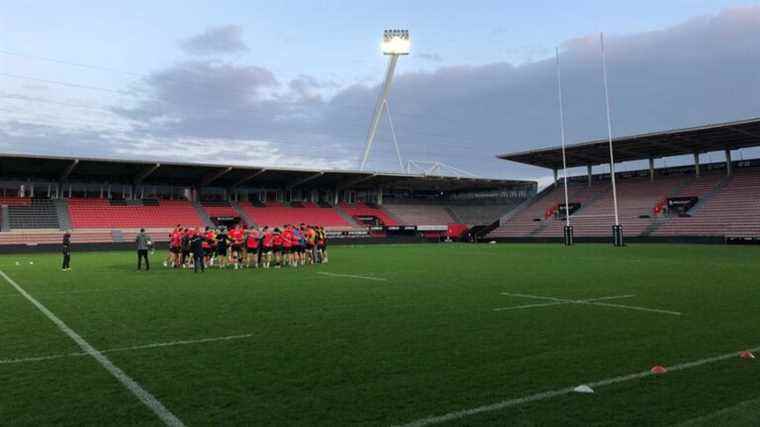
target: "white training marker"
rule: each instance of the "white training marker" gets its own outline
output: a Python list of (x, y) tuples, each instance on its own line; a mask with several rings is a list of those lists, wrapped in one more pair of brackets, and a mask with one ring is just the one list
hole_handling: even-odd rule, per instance
[(580, 385), (576, 387), (572, 390), (576, 393), (585, 394), (593, 394), (594, 390), (590, 387), (587, 385)]

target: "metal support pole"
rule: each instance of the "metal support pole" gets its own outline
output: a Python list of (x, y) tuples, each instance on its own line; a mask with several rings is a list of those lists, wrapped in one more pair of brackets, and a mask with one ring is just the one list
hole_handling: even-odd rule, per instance
[(698, 152), (696, 152), (695, 151), (694, 156), (695, 175), (698, 179), (701, 176), (700, 171), (700, 157)]
[(610, 161), (610, 171), (613, 194), (613, 200), (615, 220), (615, 225), (613, 228), (613, 241), (615, 246), (622, 246), (622, 228), (620, 225), (618, 203), (616, 187), (615, 164), (614, 158), (613, 141), (612, 125), (608, 83), (606, 61), (606, 56), (604, 42), (604, 34), (600, 32), (600, 44), (602, 60), (602, 68), (607, 120)]
[(591, 187), (592, 185), (593, 176), (592, 169), (592, 165), (587, 165), (587, 173), (588, 183), (588, 187)]
[(653, 182), (655, 177), (654, 158), (649, 158), (649, 168), (650, 182)]
[(404, 170), (403, 161), (400, 152), (399, 146), (392, 119), (391, 113), (389, 109), (389, 104), (387, 100), (384, 100), (384, 106), (386, 111), (387, 117), (391, 131), (395, 149), (398, 162), (400, 166), (400, 170), (403, 174)]
[(727, 176), (731, 176), (732, 174), (732, 167), (731, 150), (726, 148), (725, 152), (726, 162), (726, 166)]
[(392, 54), (388, 65), (382, 91), (380, 96), (377, 101), (375, 109), (369, 130), (365, 149), (360, 167), (360, 170), (364, 170), (366, 165), (373, 142), (376, 135), (377, 129), (384, 110), (384, 105), (389, 93), (399, 56), (398, 54)]
[[(556, 55), (557, 73), (558, 103), (559, 103), (560, 123), (561, 145), (563, 165), (564, 198), (565, 200), (564, 211), (566, 223), (564, 230), (564, 242), (566, 246), (571, 246), (573, 243), (573, 229), (570, 222), (570, 220), (568, 186), (566, 152), (565, 148), (566, 146), (565, 127), (561, 71), (559, 52), (558, 47), (555, 50)], [(555, 172), (555, 181), (556, 179), (556, 170)]]

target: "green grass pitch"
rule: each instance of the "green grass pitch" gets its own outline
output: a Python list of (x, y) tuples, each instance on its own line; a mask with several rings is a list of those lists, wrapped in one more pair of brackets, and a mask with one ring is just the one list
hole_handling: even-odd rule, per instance
[[(760, 360), (740, 360), (738, 351), (760, 346), (760, 247), (637, 245), (619, 249), (604, 245), (425, 245), (332, 247), (329, 265), (266, 271), (211, 271), (201, 275), (160, 267), (161, 254), (152, 257), (153, 271), (136, 273), (133, 252), (73, 253), (71, 273), (61, 273), (58, 254), (7, 255), (0, 257), (0, 269), (160, 401), (187, 425), (395, 425), (645, 371), (657, 364), (672, 366), (736, 352), (737, 356), (655, 376), (636, 378), (597, 387), (595, 395), (570, 393), (452, 419), (443, 425), (753, 425), (760, 416)], [(161, 425), (157, 417), (91, 357), (81, 355), (81, 349), (5, 280), (0, 283), (0, 425)], [(576, 302), (615, 296), (598, 304)], [(642, 307), (663, 312), (627, 309), (616, 305)]]

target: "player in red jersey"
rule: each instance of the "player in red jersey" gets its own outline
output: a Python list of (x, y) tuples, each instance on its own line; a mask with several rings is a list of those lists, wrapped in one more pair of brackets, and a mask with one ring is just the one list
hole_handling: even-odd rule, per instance
[(229, 231), (229, 237), (232, 243), (232, 248), (230, 256), (231, 260), (234, 264), (234, 268), (236, 269), (240, 268), (242, 260), (243, 243), (244, 237), (244, 231), (238, 223), (233, 229)]
[(192, 236), (189, 228), (182, 229), (181, 248), (180, 264), (184, 268), (188, 267), (192, 261), (192, 257), (190, 256), (191, 250), (190, 245), (190, 241)]
[(263, 254), (263, 264), (264, 268), (270, 268), (272, 258), (273, 254), (273, 245), (274, 235), (267, 225), (263, 230), (262, 246)]
[(257, 268), (259, 260), (259, 245), (260, 235), (259, 231), (255, 226), (251, 226), (248, 232), (245, 237), (246, 254), (247, 262), (247, 267)]
[(289, 266), (293, 266), (293, 255), (292, 251), (293, 247), (292, 245), (293, 233), (290, 225), (284, 225), (283, 230), (281, 234), (282, 248), (282, 258), (281, 263), (283, 267)]
[(174, 233), (181, 229), (181, 225), (179, 224), (174, 227), (174, 229), (169, 232), (168, 238), (170, 243), (169, 248), (166, 259), (163, 263), (164, 267), (174, 266), (176, 258), (176, 254), (173, 252), (171, 244)]
[(170, 239), (169, 243), (170, 249), (170, 265), (174, 268), (178, 268), (180, 265), (180, 260), (182, 237), (182, 232), (180, 227), (176, 227), (170, 235)]
[(281, 231), (279, 228), (275, 228), (273, 234), (272, 243), (274, 255), (275, 268), (280, 268), (282, 265), (283, 254), (282, 237)]
[(307, 262), (311, 264), (316, 262), (316, 235), (315, 226), (310, 225), (305, 228)]

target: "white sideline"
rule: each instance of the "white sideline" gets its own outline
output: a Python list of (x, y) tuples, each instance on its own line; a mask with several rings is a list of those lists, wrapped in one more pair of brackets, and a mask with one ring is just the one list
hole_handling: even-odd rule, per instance
[[(100, 293), (120, 291), (124, 290), (128, 290), (131, 288), (111, 288), (107, 289), (101, 289), (79, 290), (61, 291), (49, 292), (45, 292), (37, 295), (39, 296), (58, 295), (78, 294), (87, 293)], [(21, 295), (14, 293), (1, 293), (0, 297), (18, 297)]]
[(28, 293), (0, 269), (0, 275), (23, 296), (59, 328), (64, 333), (78, 345), (84, 352), (91, 356), (105, 369), (136, 397), (168, 426), (184, 426), (184, 423), (171, 412), (155, 397), (118, 367), (111, 362), (105, 355), (98, 351), (78, 334), (68, 326), (64, 322)]
[[(197, 339), (193, 340), (182, 340), (154, 343), (127, 347), (123, 347), (101, 350), (100, 353), (108, 353), (132, 351), (146, 349), (185, 345), (199, 344), (204, 343), (250, 338), (254, 334), (244, 334), (242, 335), (237, 335)], [(10, 359), (0, 359), (0, 365), (9, 364), (13, 364), (42, 361), (51, 360), (69, 357), (76, 357), (87, 356), (89, 353), (81, 352), (74, 352), (70, 353), (66, 353)]]
[(679, 316), (683, 316), (683, 313), (675, 311), (637, 306), (635, 306), (600, 302), (606, 300), (628, 298), (635, 297), (635, 295), (631, 295), (611, 296), (580, 300), (576, 300), (561, 298), (532, 295), (526, 294), (502, 292), (501, 295), (541, 300), (554, 301), (553, 303), (524, 305), (520, 306), (504, 307), (493, 309), (493, 311), (504, 311), (522, 309), (536, 307), (543, 307), (566, 304), (582, 304), (624, 309), (649, 312)]
[[(574, 393), (575, 386), (543, 392), (478, 407), (420, 419), (412, 422), (400, 425), (400, 427), (420, 427), (452, 421), (487, 412), (491, 412), (521, 405), (527, 403), (545, 400)], [(709, 364), (734, 358), (739, 358), (739, 351), (725, 354), (667, 367), (669, 372), (684, 370)], [(581, 382), (577, 384), (585, 384), (594, 389), (602, 387), (656, 375), (647, 370), (642, 372), (610, 378), (594, 382)], [(746, 350), (752, 352), (760, 352), (760, 346)]]
[(365, 276), (360, 275), (344, 274), (325, 272), (318, 272), (317, 274), (328, 276), (339, 277), (353, 278), (360, 279), (376, 281), (388, 281), (388, 279), (379, 277)]

